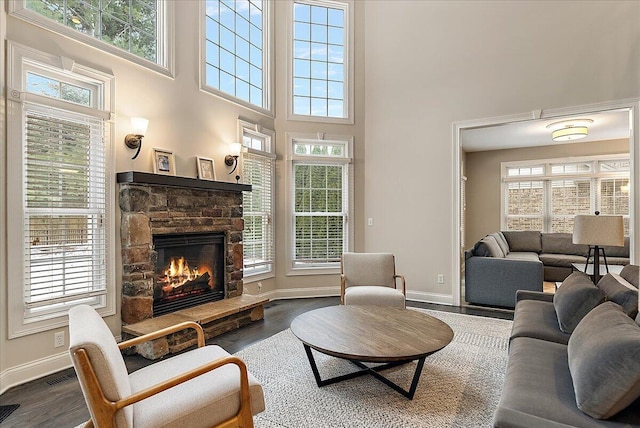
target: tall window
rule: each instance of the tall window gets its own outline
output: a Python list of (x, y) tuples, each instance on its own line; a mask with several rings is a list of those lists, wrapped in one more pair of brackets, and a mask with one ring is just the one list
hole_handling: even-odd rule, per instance
[(504, 202), (503, 227), (507, 230), (539, 230), (545, 232), (559, 232), (572, 233), (574, 216), (581, 214), (592, 214), (597, 210), (604, 214), (613, 215), (622, 215), (625, 227), (625, 235), (629, 235), (629, 189), (630, 165), (628, 155), (566, 160), (554, 159), (531, 163), (523, 162), (503, 163), (503, 198)]
[(19, 317), (10, 317), (10, 334), (16, 336), (58, 325), (70, 306), (82, 303), (90, 304), (98, 308), (108, 308), (107, 296), (112, 280), (108, 262), (111, 249), (109, 234), (112, 215), (109, 208), (112, 197), (109, 170), (109, 112), (104, 109), (110, 101), (110, 77), (76, 65), (68, 73), (57, 67), (53, 58), (10, 44), (12, 79), (9, 138), (22, 144), (12, 145), (9, 151), (8, 181), (11, 188), (8, 238), (12, 252), (9, 257), (16, 274), (14, 287), (10, 287), (10, 300)]
[(206, 86), (242, 102), (264, 109), (269, 109), (267, 82), (267, 28), (267, 3), (262, 0), (207, 0), (205, 8), (205, 40), (204, 47)]
[(10, 10), (15, 14), (52, 30), (77, 37), (79, 32), (85, 37), (84, 41), (95, 45), (94, 41), (103, 42), (102, 49), (107, 45), (165, 68), (169, 68), (168, 59), (169, 54), (165, 49), (169, 44), (164, 41), (168, 38), (165, 17), (164, 2), (156, 0), (24, 0), (10, 1)]
[(291, 143), (291, 226), (291, 269), (317, 269), (322, 270), (339, 268), (340, 255), (350, 249), (351, 231), (349, 216), (352, 205), (351, 195), (352, 191), (352, 184), (350, 166), (351, 138), (326, 136), (325, 139), (315, 139), (293, 136), (289, 139)]
[(292, 94), (291, 112), (294, 117), (346, 118), (350, 117), (349, 104), (349, 72), (348, 59), (349, 45), (348, 4), (334, 2), (299, 0), (293, 3), (292, 36), (292, 67), (291, 80)]
[(245, 183), (252, 185), (252, 192), (243, 192), (243, 207), (244, 229), (243, 233), (244, 271), (245, 279), (252, 280), (274, 275), (274, 195), (275, 159), (273, 152), (273, 131), (262, 129), (256, 125), (241, 121), (239, 123), (243, 146), (242, 159), (242, 171)]

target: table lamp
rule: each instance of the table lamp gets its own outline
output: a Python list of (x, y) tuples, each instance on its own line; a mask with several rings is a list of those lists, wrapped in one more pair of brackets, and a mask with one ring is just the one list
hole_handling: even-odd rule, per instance
[(622, 216), (600, 215), (597, 210), (594, 215), (577, 215), (574, 219), (573, 237), (572, 242), (575, 244), (584, 244), (589, 246), (589, 249), (585, 266), (586, 273), (592, 251), (594, 259), (593, 263), (594, 267), (593, 273), (594, 283), (598, 282), (600, 278), (600, 253), (602, 253), (607, 273), (608, 273), (608, 266), (604, 249), (602, 246), (624, 246), (624, 228)]

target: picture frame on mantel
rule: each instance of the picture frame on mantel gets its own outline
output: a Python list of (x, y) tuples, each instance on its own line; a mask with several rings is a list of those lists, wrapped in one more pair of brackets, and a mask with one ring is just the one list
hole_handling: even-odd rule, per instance
[(156, 174), (169, 175), (176, 176), (175, 163), (175, 159), (174, 155), (172, 151), (157, 148), (153, 148), (153, 172)]
[(215, 181), (216, 179), (214, 159), (198, 156), (196, 157), (198, 176), (199, 179), (204, 180)]

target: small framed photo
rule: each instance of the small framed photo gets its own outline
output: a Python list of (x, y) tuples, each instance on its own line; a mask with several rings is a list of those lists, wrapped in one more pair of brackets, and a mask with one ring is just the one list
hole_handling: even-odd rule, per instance
[(215, 170), (214, 165), (214, 160), (212, 159), (198, 156), (196, 157), (197, 163), (198, 178), (204, 180), (216, 180)]
[(172, 151), (162, 149), (154, 148), (153, 151), (153, 170), (155, 174), (171, 175), (176, 176), (175, 165), (175, 160), (174, 155)]

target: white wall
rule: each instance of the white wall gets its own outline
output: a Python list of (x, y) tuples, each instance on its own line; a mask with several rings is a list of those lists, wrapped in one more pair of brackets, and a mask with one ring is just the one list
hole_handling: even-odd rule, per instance
[[(355, 125), (327, 125), (286, 121), (286, 8), (291, 4), (283, 1), (275, 2), (276, 72), (275, 106), (276, 118), (265, 116), (199, 90), (199, 41), (198, 36), (199, 2), (195, 0), (175, 1), (175, 78), (170, 78), (65, 37), (50, 32), (6, 14), (5, 10), (0, 11), (0, 33), (4, 32), (0, 58), (0, 69), (4, 71), (4, 43), (9, 40), (46, 52), (71, 58), (78, 62), (114, 74), (116, 81), (116, 118), (115, 131), (116, 171), (134, 170), (152, 172), (151, 153), (154, 147), (174, 150), (178, 176), (196, 177), (195, 155), (214, 158), (217, 177), (219, 181), (234, 181), (223, 161), (225, 155), (229, 153), (229, 144), (237, 141), (237, 120), (238, 116), (276, 131), (277, 174), (276, 183), (276, 264), (276, 277), (263, 282), (262, 293), (272, 297), (289, 297), (334, 294), (339, 290), (339, 279), (334, 275), (286, 277), (285, 272), (284, 216), (287, 209), (284, 202), (285, 188), (284, 178), (285, 132), (297, 132), (341, 134), (354, 136), (355, 146), (356, 188), (355, 227), (358, 234), (356, 245), (362, 248), (362, 224), (360, 219), (364, 200), (362, 191), (364, 126), (364, 93), (363, 4), (356, 4), (356, 68), (361, 76), (356, 79)], [(2, 238), (0, 251), (0, 393), (13, 385), (54, 372), (70, 365), (66, 348), (53, 348), (53, 332), (67, 329), (57, 329), (10, 340), (7, 336), (7, 288), (17, 284), (11, 281), (6, 263), (6, 197), (5, 174), (6, 136), (5, 98), (3, 93), (0, 109), (3, 119), (0, 131), (0, 234)], [(124, 136), (131, 131), (130, 120), (132, 116), (146, 117), (150, 122), (139, 157), (135, 161), (130, 159), (134, 152), (123, 145)], [(113, 234), (118, 244), (116, 248), (116, 289), (121, 287), (119, 217)], [(117, 300), (118, 314), (105, 319), (115, 334), (120, 334), (120, 289)], [(251, 293), (257, 292), (257, 284), (247, 283), (244, 288)], [(4, 92), (5, 75), (0, 72), (0, 82)]]
[[(640, 97), (640, 2), (586, 1), (527, 2), (481, 1), (456, 2), (438, 1), (376, 1), (365, 4), (365, 44), (366, 96), (365, 131), (367, 139), (365, 157), (365, 217), (374, 217), (374, 227), (365, 227), (365, 249), (394, 251), (399, 271), (407, 276), (408, 297), (451, 303), (458, 284), (451, 283), (455, 264), (452, 259), (455, 216), (453, 177), (455, 154), (452, 133), (453, 122), (632, 98)], [(445, 273), (445, 285), (437, 284), (437, 273)]]

